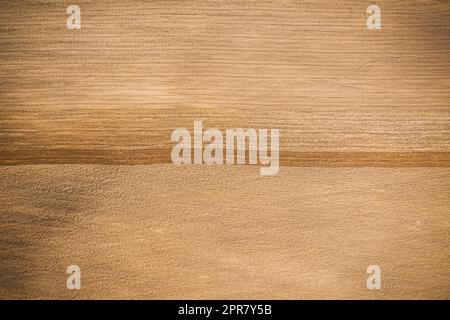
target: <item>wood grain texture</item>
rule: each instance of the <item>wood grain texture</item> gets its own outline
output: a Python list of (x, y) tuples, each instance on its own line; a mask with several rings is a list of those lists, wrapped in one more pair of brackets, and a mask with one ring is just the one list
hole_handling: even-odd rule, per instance
[[(262, 177), (255, 166), (193, 166), (177, 167), (167, 164), (139, 166), (57, 165), (1, 167), (0, 193), (4, 203), (0, 209), (1, 243), (0, 297), (27, 298), (193, 298), (243, 298), (300, 299), (309, 298), (408, 299), (450, 299), (449, 242), (450, 171), (446, 168), (306, 168), (284, 167), (276, 177)], [(79, 265), (82, 271), (82, 290), (66, 289), (66, 267), (73, 264)], [(382, 290), (366, 289), (366, 268), (373, 264), (380, 265), (382, 272)]]
[(228, 128), (279, 128), (281, 133), (281, 163), (289, 166), (314, 162), (340, 166), (450, 166), (450, 9), (447, 1), (381, 1), (383, 30), (371, 31), (366, 28), (366, 4), (358, 1), (123, 1), (78, 1), (82, 11), (82, 29), (73, 31), (65, 28), (67, 2), (10, 1), (1, 3), (0, 22), (0, 94), (0, 164), (67, 163), (169, 163), (170, 133), (177, 127), (192, 128), (194, 120), (201, 119), (207, 127)]
[[(366, 29), (367, 3), (355, 0), (275, 1), (142, 1), (75, 1), (82, 9), (82, 30), (66, 29), (66, 7), (74, 1), (58, 0), (0, 1), (0, 298), (273, 298), (450, 299), (450, 230), (450, 3), (446, 0), (376, 1), (382, 12), (382, 30)], [(202, 120), (205, 128), (280, 128), (280, 173), (274, 177), (261, 177), (256, 166), (172, 166), (170, 134), (177, 127), (192, 129), (194, 120)], [(82, 291), (66, 289), (66, 267), (77, 263), (82, 268)], [(382, 269), (382, 290), (366, 290), (366, 267), (377, 263)]]

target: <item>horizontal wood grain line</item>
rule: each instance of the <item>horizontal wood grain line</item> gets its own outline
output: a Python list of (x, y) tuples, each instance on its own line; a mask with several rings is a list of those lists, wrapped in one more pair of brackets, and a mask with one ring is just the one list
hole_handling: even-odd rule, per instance
[(447, 2), (410, 0), (400, 3), (381, 0), (376, 3), (382, 8), (382, 29), (374, 31), (366, 28), (367, 4), (352, 0), (320, 1), (187, 1), (79, 1), (83, 16), (81, 30), (68, 30), (65, 25), (66, 2), (43, 4), (37, 1), (0, 3), (0, 165), (57, 163), (140, 164), (170, 163), (170, 133), (177, 128), (192, 128), (193, 121), (202, 120), (207, 128), (276, 128), (280, 130), (281, 165), (294, 166), (373, 166), (390, 167), (433, 166), (448, 167), (450, 148), (450, 41), (449, 6)]
[[(376, 0), (382, 11), (382, 30), (367, 30), (367, 3), (356, 0), (218, 0), (175, 0), (171, 1), (121, 0), (76, 0), (82, 11), (81, 31), (66, 29), (66, 8), (73, 1), (4, 1), (0, 1), (0, 240), (0, 298), (66, 298), (279, 299), (351, 298), (362, 299), (450, 299), (450, 280), (448, 234), (450, 227), (450, 6), (449, 0)], [(177, 127), (191, 130), (198, 119), (208, 128), (280, 129), (280, 173), (270, 178), (261, 176), (255, 166), (172, 165), (170, 135)], [(83, 290), (67, 290), (65, 269), (73, 263), (82, 266)], [(366, 267), (373, 264), (382, 266), (383, 290), (366, 290)]]
[[(53, 149), (3, 150), (0, 154), (0, 166), (11, 165), (54, 164), (92, 164), (115, 165), (134, 165), (171, 163), (171, 149), (162, 148), (149, 150), (115, 150), (93, 149)], [(450, 152), (286, 152), (280, 151), (280, 165), (285, 166), (312, 167), (450, 167)]]

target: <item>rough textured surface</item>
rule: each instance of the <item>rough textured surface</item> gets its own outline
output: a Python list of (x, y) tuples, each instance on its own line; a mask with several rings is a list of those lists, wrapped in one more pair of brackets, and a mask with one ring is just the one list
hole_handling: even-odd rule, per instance
[[(0, 297), (55, 298), (428, 298), (450, 298), (449, 243), (450, 170), (446, 169), (426, 168), (385, 169), (381, 168), (300, 168), (284, 167), (277, 177), (261, 177), (256, 167), (228, 166), (207, 167), (203, 166), (174, 167), (174, 165), (126, 166), (56, 165), (6, 167), (0, 168), (1, 175), (0, 242), (1, 246)], [(78, 264), (82, 271), (82, 289), (76, 292), (66, 289), (66, 267), (72, 264)], [(382, 289), (374, 291), (366, 288), (366, 267), (373, 264), (380, 265), (382, 272)]]
[[(366, 2), (354, 0), (217, 1), (69, 0), (2, 1), (0, 10), (0, 298), (438, 298), (450, 298), (449, 250), (450, 220), (450, 5), (448, 0), (375, 1), (382, 9), (382, 30), (371, 31), (366, 28)], [(170, 134), (176, 127), (192, 128), (193, 120), (203, 120), (204, 128), (279, 128), (281, 135), (281, 171), (276, 177), (260, 177), (258, 166), (174, 167), (170, 163)], [(82, 269), (82, 291), (70, 291), (65, 286), (67, 265), (78, 264)], [(382, 268), (382, 290), (366, 290), (366, 267), (376, 263)], [(81, 7), (82, 30), (66, 29), (66, 7), (74, 2)]]

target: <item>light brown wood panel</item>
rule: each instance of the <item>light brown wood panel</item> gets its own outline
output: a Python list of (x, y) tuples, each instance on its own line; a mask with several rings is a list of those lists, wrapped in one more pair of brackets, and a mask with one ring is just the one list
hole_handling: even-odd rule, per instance
[[(275, 1), (152, 1), (29, 0), (0, 1), (0, 298), (276, 298), (449, 299), (450, 99), (450, 3), (446, 0), (376, 1), (382, 12), (382, 30), (367, 30), (367, 3), (355, 0)], [(194, 120), (202, 120), (205, 128), (280, 128), (280, 172), (274, 177), (261, 177), (257, 166), (175, 166), (170, 163), (170, 132), (181, 127), (192, 129)], [(82, 268), (82, 290), (67, 290), (65, 269), (73, 263)], [(82, 30), (66, 29), (66, 8), (70, 3), (81, 6)], [(381, 265), (382, 290), (366, 289), (366, 267), (372, 264)]]
[[(358, 1), (98, 1), (78, 1), (82, 11), (82, 30), (68, 30), (65, 25), (67, 2), (11, 1), (1, 3), (0, 18), (0, 94), (0, 164), (66, 163), (169, 163), (170, 133), (177, 127), (192, 128), (194, 120), (203, 120), (205, 127), (230, 128), (279, 128), (281, 133), (281, 162), (286, 165), (324, 164), (342, 166), (448, 166), (450, 162), (450, 11), (447, 1), (379, 1), (382, 12), (382, 29), (373, 31), (366, 28), (366, 4)], [(369, 152), (359, 157), (359, 152)]]
[[(446, 168), (306, 168), (284, 167), (276, 177), (262, 177), (254, 166), (190, 166), (178, 167), (166, 164), (138, 166), (56, 165), (1, 167), (1, 196), (5, 203), (0, 207), (1, 245), (0, 257), (2, 262), (0, 297), (29, 298), (248, 298), (322, 299), (349, 298), (365, 299), (450, 298), (449, 243), (450, 170)], [(373, 264), (381, 266), (382, 289), (369, 291), (366, 286), (366, 268)], [(65, 268), (73, 264), (81, 267), (81, 290), (67, 290)]]

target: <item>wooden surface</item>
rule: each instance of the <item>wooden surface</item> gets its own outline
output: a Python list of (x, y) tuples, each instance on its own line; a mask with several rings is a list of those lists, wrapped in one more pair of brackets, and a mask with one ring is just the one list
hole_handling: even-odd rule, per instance
[[(449, 298), (450, 284), (448, 231), (450, 227), (448, 216), (450, 181), (448, 168), (300, 168), (286, 167), (275, 177), (262, 177), (255, 166), (190, 166), (178, 167), (166, 164), (147, 166), (51, 165), (2, 167), (1, 194), (5, 204), (1, 206), (2, 248), (0, 255), (2, 264), (0, 296), (18, 298), (209, 298), (300, 299), (309, 298), (408, 299)], [(379, 264), (382, 272), (382, 290), (366, 289), (366, 267)], [(65, 269), (73, 263), (81, 267), (81, 290), (67, 290)]]
[[(449, 199), (450, 193), (450, 4), (446, 1), (377, 1), (382, 13), (382, 30), (367, 30), (367, 3), (359, 1), (58, 1), (0, 1), (0, 213), (0, 298), (437, 298), (450, 298)], [(194, 120), (202, 120), (205, 128), (280, 128), (280, 173), (273, 177), (260, 177), (255, 166), (175, 166), (170, 163), (170, 133), (181, 126), (192, 130)], [(81, 265), (83, 289), (74, 292), (65, 287), (67, 265)], [(366, 290), (366, 267), (377, 263), (382, 269), (383, 289)], [(67, 5), (76, 4), (81, 7), (82, 30), (66, 29)]]

